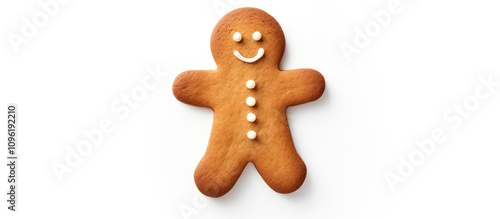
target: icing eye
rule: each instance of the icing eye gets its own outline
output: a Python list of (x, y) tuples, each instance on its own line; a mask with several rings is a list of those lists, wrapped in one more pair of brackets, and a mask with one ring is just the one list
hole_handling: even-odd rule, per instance
[(255, 41), (259, 41), (262, 37), (261, 33), (258, 31), (257, 31), (253, 33), (252, 37)]
[(233, 35), (233, 40), (236, 42), (240, 42), (242, 40), (242, 36), (240, 32), (235, 32)]

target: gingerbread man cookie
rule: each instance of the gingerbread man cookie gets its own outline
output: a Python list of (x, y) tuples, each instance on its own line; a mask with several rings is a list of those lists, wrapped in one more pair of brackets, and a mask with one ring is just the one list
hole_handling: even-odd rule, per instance
[(295, 149), (287, 120), (286, 111), (288, 107), (316, 100), (324, 93), (325, 83), (323, 76), (314, 69), (279, 70), (279, 65), (285, 50), (285, 37), (280, 25), (273, 17), (264, 11), (254, 8), (240, 8), (229, 13), (220, 20), (214, 29), (211, 38), (211, 50), (217, 66), (217, 70), (192, 70), (181, 73), (174, 81), (173, 90), (174, 96), (180, 101), (191, 105), (210, 108), (215, 112), (211, 134), (205, 154), (195, 170), (194, 178), (198, 189), (204, 194), (211, 197), (219, 197), (227, 193), (234, 185), (248, 163), (252, 162), (266, 183), (275, 191), (281, 193), (290, 193), (296, 191), (304, 182), (306, 175), (306, 166)]

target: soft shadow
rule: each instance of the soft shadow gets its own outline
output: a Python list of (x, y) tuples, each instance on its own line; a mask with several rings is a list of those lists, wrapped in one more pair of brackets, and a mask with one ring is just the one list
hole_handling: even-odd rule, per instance
[(295, 202), (307, 202), (311, 200), (307, 200), (311, 198), (312, 198), (313, 190), (311, 180), (313, 179), (306, 177), (306, 178), (302, 186), (296, 191), (292, 193), (288, 194), (283, 194), (282, 197), (287, 200)]
[(253, 164), (249, 163), (244, 170), (242, 174), (233, 188), (225, 195), (221, 197), (217, 198), (211, 198), (211, 202), (231, 208), (231, 205), (237, 205), (242, 202), (243, 199), (249, 199), (248, 194), (248, 188), (257, 186), (255, 181), (260, 180), (263, 186), (258, 186), (264, 192), (274, 193), (274, 195), (289, 201), (298, 203), (305, 202), (309, 202), (312, 197), (312, 186), (311, 179), (306, 176), (305, 182), (303, 184), (298, 190), (292, 193), (288, 194), (282, 194), (275, 192), (265, 183)]

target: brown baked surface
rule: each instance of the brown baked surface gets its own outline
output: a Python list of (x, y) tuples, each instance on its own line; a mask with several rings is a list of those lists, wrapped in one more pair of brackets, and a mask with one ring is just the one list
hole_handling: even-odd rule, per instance
[[(306, 166), (296, 151), (288, 125), (286, 113), (287, 107), (314, 101), (322, 95), (325, 88), (324, 77), (314, 69), (279, 70), (279, 65), (285, 49), (285, 40), (283, 32), (277, 21), (264, 11), (254, 8), (240, 8), (229, 13), (220, 20), (213, 31), (211, 39), (211, 50), (217, 66), (217, 70), (192, 70), (181, 73), (174, 81), (173, 90), (174, 96), (180, 101), (191, 105), (211, 108), (215, 112), (211, 134), (205, 154), (195, 170), (194, 178), (198, 189), (204, 194), (211, 197), (219, 197), (227, 193), (234, 185), (248, 162), (252, 162), (266, 183), (275, 191), (281, 193), (289, 193), (298, 189), (306, 178)], [(260, 47), (265, 51), (263, 57), (253, 63), (247, 63), (238, 59), (233, 53), (236, 49), (245, 57), (254, 57)], [(256, 99), (256, 105), (252, 107), (246, 105), (245, 101), (250, 95)], [(239, 42), (233, 41), (233, 35), (236, 31), (242, 33), (243, 39)], [(258, 117), (255, 122), (247, 122), (247, 115), (250, 111)], [(262, 39), (258, 41), (252, 40), (252, 34), (258, 30), (262, 35)], [(254, 89), (248, 89), (245, 84), (249, 80), (253, 80), (257, 83)], [(253, 129), (257, 134), (256, 139), (249, 139), (246, 133)]]

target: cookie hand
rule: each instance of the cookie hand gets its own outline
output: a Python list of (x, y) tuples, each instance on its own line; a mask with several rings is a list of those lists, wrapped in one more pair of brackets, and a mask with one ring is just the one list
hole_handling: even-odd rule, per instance
[(287, 70), (282, 72), (280, 79), (283, 80), (286, 85), (284, 95), (285, 105), (290, 106), (298, 105), (316, 100), (321, 97), (324, 91), (325, 87), (325, 82), (324, 78), (318, 71), (311, 69), (298, 69), (294, 70)]
[(180, 101), (184, 103), (196, 106), (212, 108), (211, 97), (212, 96), (211, 91), (210, 83), (213, 79), (211, 71), (194, 70), (184, 72), (177, 76), (174, 82), (173, 87), (173, 93), (176, 98)]

